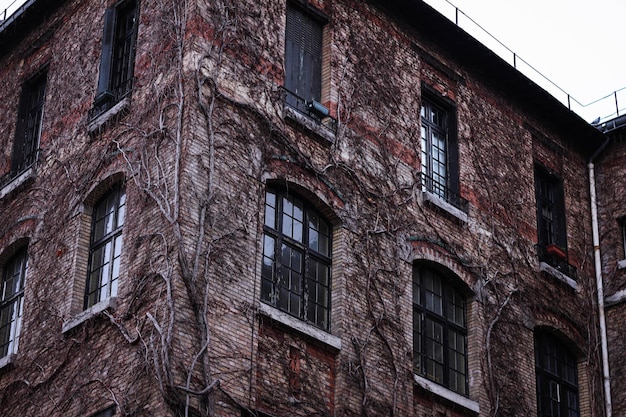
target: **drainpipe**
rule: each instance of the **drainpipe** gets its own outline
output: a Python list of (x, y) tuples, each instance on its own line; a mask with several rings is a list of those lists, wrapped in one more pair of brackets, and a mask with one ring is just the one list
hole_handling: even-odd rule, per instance
[(599, 236), (595, 176), (593, 160), (608, 144), (609, 140), (608, 137), (603, 145), (592, 156), (588, 165), (589, 173), (589, 184), (590, 192), (593, 240), (596, 277), (596, 281), (598, 304), (601, 344), (602, 362), (605, 402), (606, 417), (612, 417), (612, 407), (610, 377), (608, 351), (607, 330), (606, 325), (604, 295), (602, 269)]

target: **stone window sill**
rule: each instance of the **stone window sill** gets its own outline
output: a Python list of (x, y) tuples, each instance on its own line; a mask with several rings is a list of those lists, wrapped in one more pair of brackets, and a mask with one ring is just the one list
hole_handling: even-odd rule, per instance
[(338, 337), (328, 333), (279, 310), (265, 303), (261, 302), (259, 308), (260, 313), (265, 316), (313, 339), (323, 344), (336, 350), (341, 350), (341, 339)]
[(319, 123), (310, 117), (289, 106), (285, 105), (284, 108), (284, 118), (293, 122), (331, 143), (334, 142), (336, 136), (334, 132), (323, 124)]
[(428, 191), (423, 191), (423, 200), (428, 202), (442, 210), (457, 219), (463, 223), (467, 223), (468, 219), (468, 215), (463, 211), (455, 207), (449, 203), (439, 196)]
[(88, 133), (92, 134), (102, 129), (106, 124), (117, 116), (122, 115), (129, 111), (130, 105), (130, 101), (129, 97), (125, 97), (112, 107), (108, 110), (90, 120), (88, 126)]
[(561, 272), (552, 266), (545, 262), (539, 262), (539, 270), (546, 273), (563, 282), (567, 285), (571, 287), (572, 289), (577, 290), (577, 282), (565, 274)]
[(32, 165), (16, 177), (11, 180), (10, 182), (0, 189), (0, 199), (4, 197), (24, 183), (29, 179), (34, 176), (35, 169)]
[(416, 384), (425, 390), (439, 397), (451, 402), (477, 414), (480, 414), (480, 408), (478, 403), (466, 397), (448, 389), (436, 383), (414, 373), (414, 379)]
[(112, 297), (98, 303), (76, 315), (76, 316), (69, 320), (64, 323), (62, 329), (62, 333), (68, 332), (74, 328), (94, 317), (100, 313), (106, 310), (115, 310), (117, 306), (117, 297)]
[(0, 369), (8, 368), (10, 365), (14, 363), (15, 359), (15, 355), (14, 353), (10, 353), (5, 356), (1, 358), (0, 359)]
[(626, 302), (626, 290), (621, 290), (605, 298), (605, 305), (608, 307), (612, 306)]
[(619, 260), (617, 264), (618, 269), (622, 269), (626, 268), (626, 259), (621, 259), (623, 260)]

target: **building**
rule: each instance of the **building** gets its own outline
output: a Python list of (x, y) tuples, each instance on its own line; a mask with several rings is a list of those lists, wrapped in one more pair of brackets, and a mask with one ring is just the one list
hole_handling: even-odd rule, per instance
[[(621, 141), (605, 139), (618, 131), (593, 127), (422, 1), (294, 0), (269, 1), (31, 0), (0, 25), (0, 242), (0, 409), (3, 416), (520, 416), (605, 416), (613, 398), (616, 415), (626, 407), (619, 333), (622, 311), (623, 212), (619, 192), (611, 178), (621, 175)], [(593, 203), (589, 161), (598, 170), (598, 223)], [(594, 224), (599, 224), (603, 268), (595, 267)]]

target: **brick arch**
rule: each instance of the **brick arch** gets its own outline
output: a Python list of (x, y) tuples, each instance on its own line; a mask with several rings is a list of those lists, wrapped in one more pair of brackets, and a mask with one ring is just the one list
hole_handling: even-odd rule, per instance
[(97, 201), (104, 195), (114, 187), (118, 185), (123, 185), (126, 181), (126, 175), (122, 172), (117, 172), (108, 176), (96, 184), (87, 192), (85, 197), (83, 201), (86, 206), (90, 207), (94, 206)]
[[(332, 207), (336, 207), (336, 194), (334, 193), (325, 186), (320, 185), (318, 181), (296, 181), (282, 177), (268, 178), (265, 180), (266, 186), (287, 190), (291, 190), (305, 200), (324, 216), (325, 219), (334, 227), (338, 226), (342, 222)], [(332, 195), (329, 201), (328, 195)]]
[(413, 264), (422, 263), (434, 266), (438, 269), (442, 270), (447, 276), (455, 278), (458, 281), (463, 283), (467, 292), (475, 293), (473, 289), (476, 282), (475, 276), (468, 271), (455, 257), (443, 248), (433, 243), (425, 242), (413, 242), (412, 261)]

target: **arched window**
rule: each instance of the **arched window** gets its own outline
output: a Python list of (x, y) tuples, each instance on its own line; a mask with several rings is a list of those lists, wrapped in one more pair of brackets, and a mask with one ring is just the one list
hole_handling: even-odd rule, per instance
[(315, 209), (305, 201), (297, 196), (281, 190), (267, 189), (266, 194), (261, 291), (262, 301), (325, 330), (329, 330), (330, 298), (331, 237), (332, 233), (331, 227)]
[(28, 257), (26, 248), (22, 248), (10, 258), (3, 268), (0, 298), (0, 359), (17, 352), (20, 334), (22, 318), (24, 287), (27, 271)]
[(577, 361), (575, 355), (568, 349), (566, 345), (552, 334), (545, 331), (536, 332), (535, 339), (536, 372), (537, 398), (539, 417), (579, 417), (579, 412), (577, 369)]
[(413, 270), (413, 368), (415, 373), (458, 393), (467, 396), (468, 392), (467, 379), (467, 338), (466, 315), (466, 301), (463, 295), (451, 285), (448, 279), (435, 269), (422, 264), (415, 264)]
[(117, 186), (99, 200), (93, 208), (91, 234), (89, 252), (89, 265), (84, 304), (85, 309), (111, 297), (115, 297), (117, 293), (122, 249), (122, 230), (124, 222), (126, 196), (122, 187)]

